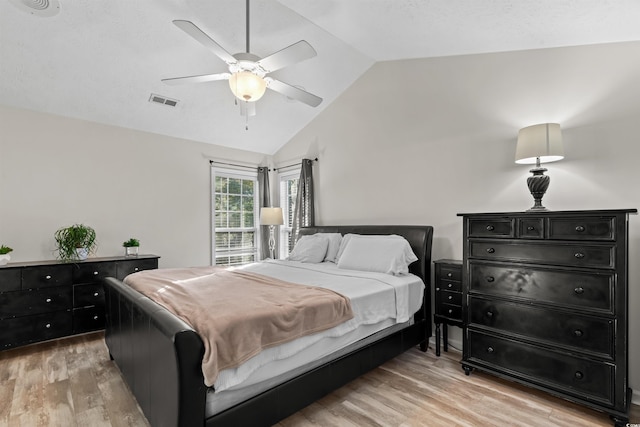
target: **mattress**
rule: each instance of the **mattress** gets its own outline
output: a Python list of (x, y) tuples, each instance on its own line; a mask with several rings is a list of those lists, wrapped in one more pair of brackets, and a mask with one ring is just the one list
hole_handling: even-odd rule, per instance
[(420, 278), (414, 275), (392, 276), (388, 274), (339, 269), (334, 263), (309, 264), (289, 261), (267, 261), (247, 265), (237, 268), (291, 282), (327, 288), (346, 296), (350, 299), (355, 318), (331, 329), (267, 349), (238, 367), (221, 371), (213, 389), (208, 394), (206, 412), (208, 416), (219, 412), (299, 374), (310, 368), (336, 357), (343, 352), (349, 351), (409, 325), (413, 314), (420, 308), (423, 298), (424, 285)]

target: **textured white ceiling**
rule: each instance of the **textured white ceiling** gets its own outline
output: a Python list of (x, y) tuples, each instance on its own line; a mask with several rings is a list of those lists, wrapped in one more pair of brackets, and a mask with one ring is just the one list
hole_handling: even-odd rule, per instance
[[(317, 50), (319, 56), (272, 73), (274, 77), (325, 98), (316, 109), (269, 91), (257, 104), (257, 115), (248, 119), (248, 131), (225, 81), (171, 87), (160, 82), (162, 78), (227, 71), (223, 62), (171, 23), (175, 19), (191, 20), (231, 53), (245, 51), (244, 0), (121, 0), (99, 1), (59, 0), (60, 12), (48, 18), (29, 13), (13, 4), (24, 0), (0, 0), (0, 103), (8, 105), (203, 142), (270, 154), (274, 153), (365, 72), (375, 61), (493, 52), (624, 41), (640, 40), (640, 1), (632, 0), (257, 0), (251, 2), (251, 52), (263, 57), (304, 38)], [(175, 109), (147, 102), (151, 92), (181, 101)]]

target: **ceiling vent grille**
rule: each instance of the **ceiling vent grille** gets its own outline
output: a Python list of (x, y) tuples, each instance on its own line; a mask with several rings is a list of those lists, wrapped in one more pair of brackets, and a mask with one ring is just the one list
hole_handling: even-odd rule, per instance
[(152, 93), (149, 98), (149, 102), (154, 103), (163, 104), (171, 107), (175, 107), (179, 101), (155, 94)]
[(31, 14), (44, 17), (48, 17), (56, 15), (60, 9), (60, 5), (58, 0), (9, 0), (21, 10)]

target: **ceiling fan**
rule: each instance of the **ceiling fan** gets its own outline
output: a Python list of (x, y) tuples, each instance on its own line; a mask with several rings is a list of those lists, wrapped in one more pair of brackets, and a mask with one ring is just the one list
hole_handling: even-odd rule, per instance
[(249, 0), (246, 0), (246, 52), (231, 54), (190, 21), (182, 20), (173, 20), (175, 25), (211, 51), (226, 63), (229, 69), (229, 73), (210, 74), (161, 79), (165, 83), (171, 85), (186, 83), (198, 83), (222, 80), (229, 80), (230, 89), (238, 99), (246, 102), (241, 104), (241, 108), (245, 108), (243, 115), (255, 115), (254, 103), (263, 96), (267, 88), (314, 107), (318, 106), (322, 102), (322, 98), (298, 88), (267, 76), (271, 72), (316, 56), (316, 52), (308, 42), (302, 40), (266, 57), (262, 58), (250, 52), (249, 11)]

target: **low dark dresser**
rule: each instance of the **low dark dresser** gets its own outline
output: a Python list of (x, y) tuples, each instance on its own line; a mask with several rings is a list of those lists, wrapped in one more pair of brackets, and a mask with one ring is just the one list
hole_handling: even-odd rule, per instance
[(115, 257), (91, 258), (85, 261), (72, 262), (50, 261), (18, 263), (12, 263), (0, 268), (0, 350), (65, 336), (102, 329), (105, 325), (105, 300), (102, 279), (109, 276), (123, 279), (126, 275), (141, 270), (158, 268), (158, 255), (141, 255), (137, 257)]
[(463, 214), (464, 242), (462, 289), (464, 321), (462, 366), (467, 374), (475, 368), (540, 389), (567, 399), (610, 414), (616, 425), (623, 426), (627, 422), (631, 396), (628, 380), (628, 216), (638, 210), (613, 210)]
[(453, 325), (462, 327), (462, 261), (458, 260), (442, 259), (434, 262), (435, 272), (435, 299), (434, 322), (436, 330), (436, 355), (440, 356), (441, 325), (442, 327), (442, 343), (444, 351), (448, 351), (448, 325)]

